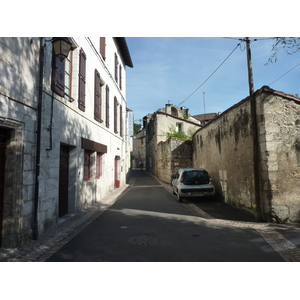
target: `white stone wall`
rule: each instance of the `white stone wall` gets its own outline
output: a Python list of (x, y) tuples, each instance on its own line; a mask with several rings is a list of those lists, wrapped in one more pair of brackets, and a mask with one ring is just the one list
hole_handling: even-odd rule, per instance
[(38, 78), (39, 66), (38, 68), (40, 39), (38, 38), (22, 38), (0, 37), (0, 128), (6, 128), (11, 130), (9, 139), (6, 150), (5, 175), (5, 186), (4, 190), (2, 247), (6, 247), (15, 246), (26, 242), (31, 235), (34, 194), (35, 172), (36, 143), (37, 115), (37, 96)]
[[(38, 231), (40, 235), (58, 222), (59, 170), (61, 144), (69, 147), (69, 175), (68, 198), (68, 213), (72, 214), (90, 205), (95, 201), (99, 201), (114, 189), (115, 169), (115, 158), (118, 157), (118, 169), (120, 186), (125, 184), (129, 158), (126, 141), (127, 137), (126, 128), (126, 68), (121, 58), (119, 50), (113, 38), (106, 38), (106, 57), (104, 61), (99, 53), (100, 45), (100, 38), (87, 38), (75, 37), (74, 40), (78, 47), (73, 52), (72, 75), (72, 97), (74, 101), (70, 103), (69, 98), (59, 96), (51, 90), (52, 56), (52, 44), (49, 38), (44, 39), (42, 44), (45, 48), (43, 78), (41, 148), (38, 207)], [(11, 129), (11, 133), (6, 152), (6, 181), (4, 205), (5, 216), (3, 222), (2, 247), (13, 247), (26, 243), (26, 239), (31, 238), (32, 231), (35, 183), (35, 172), (38, 93), (39, 85), (39, 64), (40, 38), (27, 38), (0, 38), (0, 127)], [(82, 138), (107, 146), (107, 153), (103, 154), (102, 175), (100, 179), (95, 179), (95, 166), (92, 167), (93, 173), (91, 180), (87, 182), (83, 181), (84, 159), (84, 149), (82, 149)], [(110, 94), (110, 127), (106, 128), (105, 117), (105, 87), (102, 97), (102, 108), (103, 122), (99, 123), (94, 118), (94, 99), (95, 69), (97, 69), (104, 84), (109, 86)], [(86, 64), (86, 93), (85, 104), (86, 108), (84, 112), (78, 108), (78, 92), (79, 52), (82, 47), (87, 57)], [(120, 104), (122, 109), (123, 136), (114, 132), (114, 96), (118, 101), (118, 109), (117, 126), (119, 132), (120, 124)], [(115, 80), (115, 52), (118, 56), (118, 61), (122, 68), (122, 90)], [(97, 153), (93, 153), (94, 162)]]
[[(112, 38), (106, 38), (106, 60), (104, 61), (96, 51), (99, 47), (99, 38), (74, 38), (79, 47), (73, 51), (72, 96), (76, 101), (71, 102), (66, 98), (53, 94), (50, 88), (51, 71), (51, 62), (50, 58), (52, 49), (50, 44), (45, 45), (47, 55), (45, 73), (47, 79), (44, 84), (45, 90), (43, 106), (43, 135), (41, 157), (42, 164), (41, 169), (41, 187), (40, 191), (39, 228), (41, 232), (56, 224), (58, 216), (59, 161), (60, 145), (64, 144), (70, 146), (69, 193), (69, 212), (73, 213), (84, 208), (101, 199), (114, 189), (115, 167), (115, 157), (120, 156), (118, 171), (120, 175), (120, 186), (124, 185), (126, 181), (126, 132), (126, 106), (125, 93), (126, 83), (125, 68), (122, 64), (123, 75), (122, 91), (114, 79), (114, 55), (118, 51)], [(103, 156), (102, 175), (100, 179), (95, 179), (96, 171), (94, 167), (92, 179), (88, 182), (83, 181), (84, 151), (81, 146), (81, 137), (107, 146), (107, 152)], [(100, 123), (94, 120), (94, 80), (95, 69), (97, 69), (104, 83), (109, 86), (110, 104), (110, 127), (106, 128), (105, 117), (105, 91), (102, 97), (102, 114), (104, 122)], [(86, 55), (86, 85), (85, 112), (81, 111), (78, 107), (78, 86), (79, 52), (82, 47)], [(123, 137), (118, 133), (114, 133), (114, 96), (122, 106), (123, 122)], [(51, 122), (50, 113), (53, 100), (52, 141), (52, 149), (48, 151), (49, 145), (50, 133), (48, 129)], [(119, 107), (118, 105), (118, 128), (120, 128)], [(96, 152), (93, 156), (95, 161)], [(118, 62), (122, 62), (121, 57)]]

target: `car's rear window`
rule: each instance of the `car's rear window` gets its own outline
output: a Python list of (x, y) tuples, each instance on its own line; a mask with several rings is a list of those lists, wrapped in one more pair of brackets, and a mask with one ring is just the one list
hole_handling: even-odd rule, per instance
[(191, 170), (193, 171), (187, 171), (183, 172), (183, 180), (184, 184), (191, 184), (189, 185), (196, 184), (208, 184), (210, 180), (209, 177), (209, 173), (208, 175), (207, 171)]

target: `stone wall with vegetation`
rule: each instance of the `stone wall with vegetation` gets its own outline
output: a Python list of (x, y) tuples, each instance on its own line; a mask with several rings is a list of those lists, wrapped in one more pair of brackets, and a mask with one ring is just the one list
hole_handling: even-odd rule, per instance
[[(289, 221), (300, 222), (300, 187), (299, 183), (300, 175), (300, 98), (264, 87), (256, 92), (258, 137), (259, 149), (259, 183), (262, 218), (268, 221), (284, 222)], [(193, 138), (194, 149), (193, 154), (193, 167), (204, 167), (211, 175), (216, 186), (217, 194), (223, 198), (225, 202), (248, 210), (255, 213), (256, 209), (256, 200), (254, 196), (253, 167), (253, 146), (249, 98), (246, 98), (223, 113), (217, 118), (196, 132)]]
[(251, 120), (250, 115), (250, 102), (245, 100), (239, 103), (199, 130), (194, 136), (193, 143), (194, 143), (193, 164), (194, 167), (204, 167), (210, 174), (216, 187), (217, 195), (223, 198), (225, 202), (239, 207), (243, 207), (253, 211), (255, 208), (253, 179), (252, 148)]
[(157, 147), (157, 164), (156, 166), (157, 172), (156, 176), (161, 180), (167, 183), (171, 183), (171, 176), (180, 168), (188, 167), (192, 167), (192, 141), (184, 141), (177, 138), (172, 138), (167, 141), (159, 143)]

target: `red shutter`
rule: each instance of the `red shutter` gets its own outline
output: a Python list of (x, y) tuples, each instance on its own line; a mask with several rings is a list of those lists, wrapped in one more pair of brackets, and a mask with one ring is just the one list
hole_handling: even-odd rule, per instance
[(117, 133), (118, 133), (117, 126), (117, 114), (118, 116), (117, 108), (118, 104), (117, 99), (118, 98), (114, 97), (114, 132)]
[(115, 81), (118, 82), (118, 58), (116, 52), (115, 55)]
[(95, 71), (95, 87), (94, 104), (94, 119), (99, 122), (100, 122), (100, 104), (101, 90), (100, 79), (100, 75), (98, 71), (96, 69)]
[(123, 134), (123, 126), (122, 121), (123, 123), (122, 111), (122, 107), (120, 104), (120, 135), (122, 138)]
[(79, 70), (79, 87), (78, 102), (79, 100), (78, 106), (80, 110), (85, 111), (85, 93), (86, 75), (86, 56), (82, 48), (80, 51)]
[(110, 123), (109, 122), (109, 117), (110, 119), (109, 112), (109, 88), (110, 87), (106, 86), (106, 127), (110, 128), (109, 127)]
[(103, 59), (105, 60), (106, 58), (106, 50), (105, 52), (106, 48), (106, 38), (104, 37), (100, 37), (100, 53)]
[(61, 96), (64, 96), (64, 79), (65, 67), (64, 60), (62, 61), (57, 57), (56, 57), (53, 52), (52, 67), (52, 74), (51, 87), (52, 91), (56, 93)]

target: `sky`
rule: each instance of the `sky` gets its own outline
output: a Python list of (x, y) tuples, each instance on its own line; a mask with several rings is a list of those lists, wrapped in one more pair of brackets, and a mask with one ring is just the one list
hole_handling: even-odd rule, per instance
[[(126, 93), (127, 107), (133, 110), (135, 123), (139, 123), (141, 119), (149, 113), (153, 113), (160, 108), (164, 108), (167, 103), (188, 108), (191, 115), (222, 112), (245, 98), (249, 95), (246, 43), (239, 41), (245, 37), (126, 37), (127, 43), (134, 67), (126, 68), (127, 84)], [(295, 95), (300, 93), (300, 65), (290, 70), (300, 63), (300, 52), (292, 55), (287, 55), (284, 49), (277, 54), (277, 62), (266, 65), (271, 54), (273, 39), (268, 37), (253, 37), (251, 43), (251, 50), (254, 90), (260, 89), (263, 85), (268, 85), (272, 89)]]

